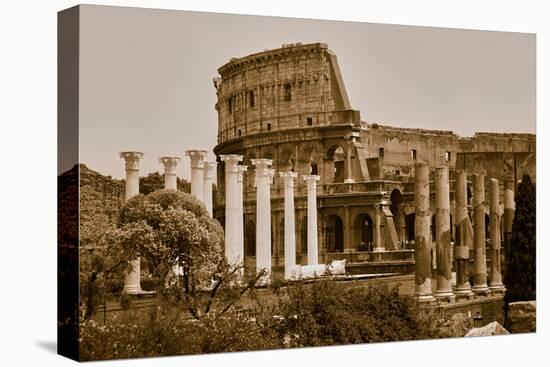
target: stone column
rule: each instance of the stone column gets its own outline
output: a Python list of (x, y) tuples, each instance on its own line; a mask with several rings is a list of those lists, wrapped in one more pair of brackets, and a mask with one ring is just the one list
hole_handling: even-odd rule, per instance
[[(125, 160), (126, 180), (126, 184), (125, 197), (127, 201), (134, 196), (139, 194), (139, 163), (144, 154), (140, 152), (121, 152), (119, 156)], [(141, 272), (140, 267), (140, 259), (139, 257), (135, 260), (131, 261), (131, 266), (132, 270), (125, 276), (124, 283), (123, 293), (132, 295), (136, 295), (144, 293), (140, 284), (140, 276)]]
[(485, 211), (486, 206), (485, 197), (485, 182), (483, 174), (474, 174), (473, 179), (474, 192), (473, 197), (474, 223), (474, 284), (472, 288), (475, 294), (486, 295), (490, 293), (487, 283), (486, 254)]
[(240, 251), (240, 247), (243, 247), (243, 242), (239, 238), (238, 224), (237, 223), (242, 216), (242, 211), (238, 210), (243, 207), (238, 204), (238, 180), (239, 172), (238, 165), (243, 159), (243, 155), (221, 155), (220, 158), (225, 164), (225, 255), (228, 262), (231, 266), (242, 266), (243, 257), (239, 258)]
[(217, 162), (203, 162), (203, 175), (204, 173), (203, 182), (203, 193), (204, 203), (208, 212), (211, 218), (213, 215), (213, 204), (212, 191), (213, 177), (217, 166)]
[(510, 255), (511, 247), (511, 242), (512, 228), (514, 216), (515, 209), (514, 194), (514, 188), (512, 180), (507, 180), (504, 195), (504, 213), (503, 217), (504, 247), (505, 258)]
[(382, 206), (379, 204), (375, 204), (374, 209), (374, 229), (373, 238), (374, 242), (373, 251), (376, 252), (383, 252), (385, 249), (382, 243), (381, 230), (381, 212)]
[(204, 184), (203, 161), (206, 156), (207, 151), (203, 150), (187, 150), (186, 155), (190, 158), (191, 164), (191, 193), (202, 202), (204, 203), (204, 192), (203, 194)]
[(346, 152), (345, 172), (345, 176), (344, 183), (353, 183), (354, 181), (352, 171), (352, 162), (351, 164), (352, 156), (352, 152), (354, 145), (354, 141), (352, 137), (347, 143)]
[(317, 198), (316, 189), (317, 183), (320, 179), (320, 176), (316, 175), (305, 175), (303, 177), (307, 184), (307, 241), (308, 261), (308, 265), (318, 265), (318, 247), (317, 224)]
[(271, 271), (271, 207), (270, 188), (273, 180), (274, 170), (268, 167), (272, 164), (272, 159), (252, 159), (251, 162), (256, 167), (255, 180), (255, 184), (257, 191), (257, 195), (256, 202), (257, 206), (256, 215), (256, 268), (258, 272), (262, 270), (268, 271), (266, 275), (262, 280), (264, 283), (269, 282), (269, 278)]
[(283, 177), (284, 189), (284, 275), (285, 279), (291, 279), (293, 270), (296, 265), (296, 242), (295, 219), (294, 196), (294, 180), (297, 176), (297, 173), (291, 171), (287, 172), (280, 172), (280, 177)]
[(164, 172), (164, 179), (165, 189), (177, 190), (177, 176), (176, 171), (177, 165), (180, 159), (179, 157), (159, 157), (159, 162), (163, 164)]
[(430, 229), (431, 221), (429, 199), (429, 167), (424, 163), (417, 163), (415, 166), (415, 259), (415, 298), (421, 302), (429, 302), (436, 299), (432, 296), (431, 281), (431, 236)]
[(455, 190), (456, 224), (456, 238), (454, 255), (456, 263), (456, 284), (455, 293), (457, 297), (462, 297), (471, 298), (473, 294), (469, 280), (469, 250), (473, 242), (473, 229), (468, 214), (467, 189), (467, 175), (465, 170), (460, 170), (456, 172)]
[(244, 173), (246, 172), (248, 167), (244, 165), (238, 165), (237, 188), (236, 196), (237, 208), (236, 229), (238, 244), (236, 248), (237, 258), (241, 259), (241, 261), (244, 261), (244, 232), (243, 201), (244, 177)]
[(435, 191), (436, 211), (436, 245), (437, 267), (437, 289), (434, 296), (438, 299), (443, 299), (453, 301), (455, 297), (452, 291), (452, 274), (451, 276), (452, 263), (450, 213), (449, 176), (448, 167), (437, 167), (435, 174)]
[(491, 260), (490, 269), (489, 289), (494, 293), (504, 293), (505, 288), (502, 282), (501, 267), (501, 247), (500, 222), (499, 181), (493, 177), (490, 181), (490, 241), (491, 252), (490, 255)]

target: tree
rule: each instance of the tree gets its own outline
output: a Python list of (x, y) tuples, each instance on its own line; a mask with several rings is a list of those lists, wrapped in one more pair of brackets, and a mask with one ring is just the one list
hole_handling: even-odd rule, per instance
[[(164, 189), (164, 175), (157, 172), (147, 174), (149, 175), (139, 178), (140, 192), (145, 195), (147, 195), (157, 190)], [(182, 178), (177, 177), (177, 190), (185, 192), (190, 193), (191, 187), (190, 182)]]
[[(242, 279), (240, 275), (241, 267), (230, 266), (226, 261), (223, 251), (224, 234), (219, 222), (209, 216), (204, 205), (191, 194), (173, 190), (158, 190), (146, 195), (140, 194), (130, 199), (120, 212), (118, 227), (122, 231), (121, 238), (129, 239), (124, 247), (128, 253), (139, 255), (147, 260), (150, 273), (159, 280), (159, 286), (156, 290), (163, 301), (178, 306), (185, 306), (181, 309), (189, 312), (191, 316), (198, 320), (214, 311), (222, 314), (230, 310), (244, 293), (254, 288), (258, 280), (264, 274), (258, 274)], [(137, 231), (136, 227), (126, 227), (139, 225), (142, 234), (135, 236), (125, 232), (129, 229)], [(175, 274), (174, 268), (181, 272), (179, 276)], [(142, 241), (146, 235), (151, 241)]]
[(518, 186), (515, 198), (516, 206), (512, 228), (511, 248), (507, 254), (507, 269), (504, 282), (507, 288), (505, 296), (505, 308), (509, 302), (532, 300), (536, 300), (536, 194), (535, 185), (532, 183), (529, 175), (523, 175), (521, 183)]

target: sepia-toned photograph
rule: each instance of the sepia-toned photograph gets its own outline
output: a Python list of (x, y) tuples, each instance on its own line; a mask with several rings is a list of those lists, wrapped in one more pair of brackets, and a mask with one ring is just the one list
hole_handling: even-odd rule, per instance
[(536, 34), (92, 5), (81, 5), (58, 12), (58, 353), (75, 360), (88, 361), (485, 336), (536, 332)]

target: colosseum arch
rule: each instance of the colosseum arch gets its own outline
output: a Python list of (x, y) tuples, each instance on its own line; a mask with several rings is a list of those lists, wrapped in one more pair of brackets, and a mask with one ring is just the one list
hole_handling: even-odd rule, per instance
[(361, 213), (355, 218), (353, 229), (354, 227), (354, 246), (356, 250), (363, 251), (368, 251), (372, 250), (374, 241), (374, 230), (373, 219), (369, 214), (365, 213)]
[(324, 162), (323, 161), (325, 175), (327, 182), (340, 183), (344, 183), (345, 173), (345, 150), (343, 146), (338, 143), (334, 143), (325, 151)]
[(344, 248), (344, 229), (343, 220), (337, 214), (332, 214), (327, 217), (326, 226), (326, 247), (328, 252), (343, 252)]

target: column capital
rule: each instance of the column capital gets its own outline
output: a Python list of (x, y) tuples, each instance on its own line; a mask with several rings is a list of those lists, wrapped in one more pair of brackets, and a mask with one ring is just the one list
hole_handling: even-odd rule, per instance
[(298, 173), (291, 171), (287, 171), (283, 172), (279, 172), (279, 176), (283, 178), (283, 180), (285, 187), (293, 187), (294, 185), (294, 179), (298, 177)]
[(306, 183), (307, 183), (308, 189), (311, 188), (315, 188), (317, 184), (317, 183), (320, 179), (320, 176), (318, 175), (304, 175), (303, 178)]
[(205, 161), (204, 163), (203, 161), (204, 174), (206, 178), (212, 179), (213, 177), (213, 173), (217, 166), (217, 162), (215, 162)]
[(228, 173), (238, 173), (238, 163), (242, 161), (243, 159), (243, 155), (231, 154), (227, 154), (229, 155), (220, 155), (220, 159), (225, 163), (225, 172)]
[(274, 174), (274, 170), (268, 167), (268, 166), (272, 165), (272, 160), (270, 159), (251, 159), (251, 163), (256, 167), (256, 177), (263, 176), (271, 176), (271, 179), (272, 178)]
[(131, 151), (128, 151), (124, 152), (120, 152), (120, 158), (124, 158), (126, 166), (126, 170), (138, 170), (139, 168), (139, 163), (141, 159), (144, 155), (142, 152)]
[(176, 174), (176, 168), (178, 163), (180, 159), (179, 157), (171, 157), (165, 156), (167, 157), (160, 157), (159, 159), (159, 163), (162, 163), (164, 168), (164, 174), (167, 175), (172, 174), (172, 175)]
[(186, 150), (185, 152), (187, 157), (189, 157), (191, 161), (191, 168), (203, 168), (203, 161), (207, 154), (207, 150)]
[(248, 166), (244, 165), (239, 165), (237, 166), (238, 174), (238, 178), (237, 176), (238, 182), (242, 183), (244, 178), (244, 172), (246, 172), (248, 168)]

